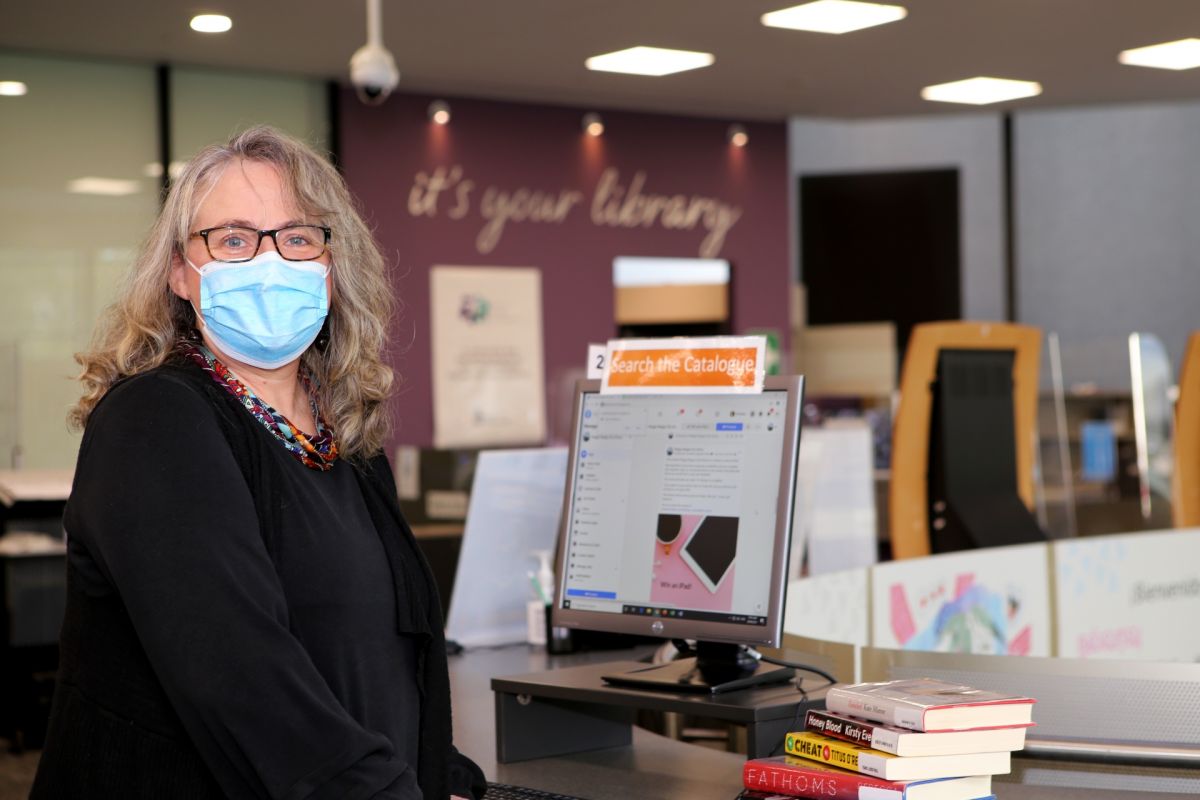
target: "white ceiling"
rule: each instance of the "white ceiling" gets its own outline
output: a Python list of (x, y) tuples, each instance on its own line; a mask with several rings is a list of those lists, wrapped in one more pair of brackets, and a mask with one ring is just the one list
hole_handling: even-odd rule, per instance
[[(1182, 72), (1121, 66), (1115, 56), (1121, 50), (1200, 34), (1200, 0), (895, 0), (910, 10), (904, 21), (839, 36), (763, 28), (760, 14), (794, 4), (800, 0), (384, 0), (384, 37), (403, 75), (400, 90), (749, 119), (781, 119), (790, 115), (850, 117), (940, 112), (966, 107), (924, 102), (918, 94), (922, 86), (984, 74), (1043, 82), (1043, 96), (998, 107), (1023, 108), (1200, 97), (1200, 69)], [(8, 0), (0, 5), (0, 48), (259, 70), (347, 80), (347, 59), (365, 40), (365, 0), (199, 0)], [(710, 51), (717, 57), (713, 67), (661, 78), (592, 73), (583, 67), (585, 57), (637, 44)], [(186, 26), (192, 14), (206, 11), (226, 13), (235, 20), (231, 33), (200, 35)]]

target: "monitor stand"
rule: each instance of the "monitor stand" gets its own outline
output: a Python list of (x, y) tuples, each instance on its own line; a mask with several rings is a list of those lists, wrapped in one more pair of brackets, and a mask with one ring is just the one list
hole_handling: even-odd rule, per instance
[(796, 674), (793, 668), (760, 662), (751, 656), (743, 645), (699, 641), (696, 647), (696, 655), (679, 659), (662, 665), (652, 665), (625, 672), (601, 676), (610, 685), (662, 691), (714, 694), (742, 689), (753, 686), (790, 680)]

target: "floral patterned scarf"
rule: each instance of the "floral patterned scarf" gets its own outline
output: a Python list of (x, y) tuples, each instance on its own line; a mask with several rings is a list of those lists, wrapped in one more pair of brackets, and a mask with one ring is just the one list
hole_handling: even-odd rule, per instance
[(203, 344), (192, 341), (182, 341), (177, 352), (206, 371), (289, 450), (291, 454), (309, 468), (324, 471), (330, 470), (339, 455), (334, 432), (326, 423), (320, 412), (310, 377), (303, 366), (298, 373), (308, 396), (316, 426), (316, 435), (310, 438), (284, 416), (262, 400), (244, 384)]

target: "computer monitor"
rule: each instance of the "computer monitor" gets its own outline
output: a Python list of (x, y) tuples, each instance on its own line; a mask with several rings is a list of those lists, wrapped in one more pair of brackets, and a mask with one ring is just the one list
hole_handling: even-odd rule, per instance
[(553, 620), (555, 626), (698, 641), (696, 660), (604, 677), (610, 683), (692, 691), (720, 691), (791, 677), (792, 670), (757, 663), (744, 646), (777, 646), (781, 642), (804, 383), (802, 377), (767, 377), (762, 394), (601, 395), (598, 381), (580, 382), (576, 391), (565, 498), (558, 539), (557, 580)]

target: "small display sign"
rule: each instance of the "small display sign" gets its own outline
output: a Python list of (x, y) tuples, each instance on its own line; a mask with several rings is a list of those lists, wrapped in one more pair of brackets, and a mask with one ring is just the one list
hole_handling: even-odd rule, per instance
[(761, 336), (744, 337), (722, 337), (610, 340), (600, 391), (606, 394), (761, 394), (765, 372), (765, 338)]
[(588, 344), (587, 367), (587, 379), (592, 380), (602, 380), (607, 359), (607, 346), (604, 344)]

